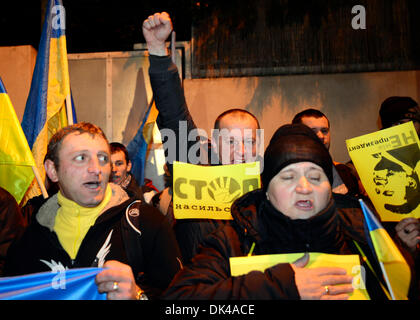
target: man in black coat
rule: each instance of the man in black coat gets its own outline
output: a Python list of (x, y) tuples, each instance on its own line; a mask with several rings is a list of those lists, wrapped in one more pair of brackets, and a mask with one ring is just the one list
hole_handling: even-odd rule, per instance
[[(162, 133), (165, 148), (168, 152), (166, 156), (169, 174), (172, 174), (172, 164), (174, 160), (196, 164), (209, 165), (219, 165), (252, 162), (258, 160), (258, 151), (263, 145), (263, 140), (259, 133), (261, 133), (258, 120), (254, 115), (243, 109), (230, 109), (218, 116), (215, 121), (213, 134), (210, 143), (208, 138), (201, 135), (194, 122), (188, 109), (177, 68), (169, 56), (165, 44), (167, 38), (172, 30), (172, 23), (168, 13), (162, 12), (148, 17), (143, 24), (143, 34), (147, 43), (150, 65), (149, 74), (154, 97), (159, 114), (157, 119), (157, 123)], [(197, 219), (183, 219), (175, 222), (174, 228), (185, 264), (193, 257), (199, 245), (206, 236), (223, 224), (223, 220)], [(164, 136), (169, 137), (166, 142)], [(201, 143), (201, 147), (196, 146)], [(191, 138), (193, 135), (196, 139)]]
[(63, 271), (69, 268), (98, 267), (106, 268), (95, 277), (99, 292), (107, 294), (107, 299), (132, 299), (157, 298), (168, 285), (174, 275), (181, 267), (179, 250), (172, 230), (164, 218), (157, 209), (133, 197), (129, 197), (125, 191), (116, 184), (108, 183), (111, 172), (109, 143), (102, 130), (93, 124), (83, 122), (61, 129), (49, 141), (45, 164), (46, 172), (51, 181), (58, 183), (59, 192), (47, 200), (34, 214), (32, 222), (20, 239), (12, 244), (8, 252), (5, 269), (6, 275), (17, 275), (48, 271)]

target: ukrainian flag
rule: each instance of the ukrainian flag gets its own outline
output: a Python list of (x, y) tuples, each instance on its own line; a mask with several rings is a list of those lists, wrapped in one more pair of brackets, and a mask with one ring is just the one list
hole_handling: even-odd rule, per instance
[(367, 235), (373, 246), (374, 253), (378, 259), (383, 275), (391, 296), (393, 300), (407, 300), (407, 297), (410, 285), (411, 277), (410, 267), (389, 235), (363, 201), (359, 200), (361, 206), (364, 214), (367, 229), (369, 234)]
[(156, 124), (156, 120), (158, 112), (154, 103), (153, 98), (147, 109), (142, 122), (134, 138), (128, 143), (127, 147), (127, 151), (129, 155), (130, 160), (132, 163), (131, 173), (139, 184), (140, 185), (144, 185), (145, 171), (145, 164), (147, 157), (148, 144), (155, 143), (160, 140), (160, 133), (158, 129)]
[[(45, 172), (43, 163), (47, 148), (48, 141), (55, 132), (69, 124), (68, 117), (74, 116), (73, 103), (70, 114), (66, 114), (66, 101), (71, 102), (65, 30), (65, 11), (61, 0), (49, 0), (46, 10), (46, 14), (30, 90), (25, 109), (22, 122), (22, 126), (29, 145), (33, 153), (36, 165), (40, 173), (41, 178), (45, 181)], [(30, 190), (26, 196), (28, 199), (41, 193), (37, 184), (34, 180)]]
[(96, 275), (104, 269), (100, 268), (76, 268), (68, 270), (44, 272), (20, 276), (0, 278), (0, 300), (106, 300), (106, 293), (99, 293), (95, 280)]
[(0, 186), (12, 194), (19, 204), (34, 178), (34, 174), (32, 168), (36, 164), (12, 104), (1, 78), (0, 79)]

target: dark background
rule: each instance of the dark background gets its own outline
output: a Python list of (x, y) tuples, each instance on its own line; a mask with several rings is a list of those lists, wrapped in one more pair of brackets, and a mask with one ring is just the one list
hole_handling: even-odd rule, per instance
[[(191, 0), (123, 0), (119, 1), (103, 0), (61, 0), (66, 10), (66, 35), (68, 53), (76, 53), (133, 50), (133, 43), (145, 42), (141, 32), (142, 22), (151, 14), (162, 11), (167, 11), (173, 16), (174, 26), (177, 32), (177, 40), (181, 41), (190, 40), (191, 36)], [(47, 0), (28, 0), (24, 1), (8, 0), (2, 0), (0, 7), (0, 46), (25, 45), (29, 44), (37, 48), (40, 39), (41, 31)]]
[[(192, 56), (192, 78), (211, 77), (350, 72), (402, 70), (420, 69), (420, 1), (416, 0), (218, 0), (136, 0), (115, 1), (105, 0), (62, 0), (66, 10), (66, 30), (68, 53), (111, 51), (132, 51), (134, 43), (144, 42), (141, 30), (142, 21), (154, 12), (167, 11), (172, 16), (177, 41), (190, 41), (193, 37)], [(9, 46), (30, 44), (37, 48), (40, 36), (42, 19), (47, 1), (43, 0), (26, 1), (3, 1), (0, 10), (0, 46)], [(355, 30), (351, 29), (352, 7), (357, 4), (365, 6), (367, 13), (367, 30)]]

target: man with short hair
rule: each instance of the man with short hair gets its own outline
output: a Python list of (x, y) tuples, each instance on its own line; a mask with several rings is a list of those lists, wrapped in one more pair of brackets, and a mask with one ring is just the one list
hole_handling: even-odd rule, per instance
[[(197, 129), (188, 109), (177, 68), (168, 55), (168, 51), (165, 45), (166, 40), (172, 31), (172, 22), (166, 11), (149, 16), (143, 23), (143, 34), (147, 44), (150, 64), (149, 73), (153, 94), (159, 114), (157, 121), (160, 130), (168, 129), (176, 135), (176, 155), (169, 154), (167, 158), (169, 173), (172, 174), (172, 160), (184, 161), (183, 159), (191, 163), (210, 164), (214, 165), (250, 162), (261, 159), (258, 149), (263, 145), (262, 139), (258, 135), (259, 123), (255, 116), (243, 109), (230, 109), (220, 115), (216, 120), (210, 146), (200, 149), (200, 157), (195, 152), (191, 155), (200, 160), (195, 162), (187, 156), (194, 145), (200, 142), (200, 137), (193, 141), (186, 141), (186, 150), (180, 150), (181, 139), (186, 140), (190, 132)], [(174, 228), (185, 263), (189, 261), (195, 254), (199, 245), (206, 236), (225, 222), (220, 220), (200, 219), (176, 221)], [(186, 136), (181, 136), (181, 121), (185, 127)], [(204, 144), (208, 143), (206, 138)]]
[(312, 129), (323, 143), (328, 151), (330, 148), (330, 144), (331, 140), (330, 135), (330, 123), (328, 119), (325, 114), (316, 109), (310, 108), (302, 111), (295, 115), (292, 121), (293, 124), (301, 123), (306, 125)]
[[(296, 114), (292, 120), (292, 124), (301, 123), (311, 128), (326, 147), (329, 151), (331, 142), (330, 129), (330, 123), (325, 114), (318, 110), (313, 108), (308, 108)], [(333, 182), (332, 189), (334, 193), (345, 194), (349, 194), (349, 190), (352, 190), (351, 195), (359, 194), (359, 190), (357, 178), (353, 175), (350, 168), (345, 165), (335, 161), (333, 161), (334, 166), (333, 169)]]
[(159, 297), (160, 293), (165, 290), (175, 273), (180, 269), (179, 258), (179, 249), (172, 231), (162, 215), (151, 206), (128, 196), (120, 186), (108, 182), (111, 171), (109, 143), (102, 130), (93, 124), (83, 122), (61, 129), (50, 140), (44, 164), (48, 177), (59, 185), (59, 192), (45, 201), (35, 213), (31, 224), (20, 239), (12, 244), (8, 252), (5, 270), (6, 275), (17, 275), (48, 271), (62, 271), (66, 269), (96, 266), (106, 268), (95, 277), (99, 292), (107, 294), (107, 299), (141, 299), (147, 295), (152, 298)]
[(136, 180), (130, 171), (131, 171), (132, 164), (129, 158), (128, 152), (126, 148), (123, 144), (116, 142), (110, 143), (111, 160), (112, 168), (110, 181), (121, 186), (130, 196), (136, 196), (138, 199), (143, 200), (149, 203), (151, 199), (157, 192), (156, 188), (151, 187), (151, 181), (147, 179), (147, 185), (139, 186)]

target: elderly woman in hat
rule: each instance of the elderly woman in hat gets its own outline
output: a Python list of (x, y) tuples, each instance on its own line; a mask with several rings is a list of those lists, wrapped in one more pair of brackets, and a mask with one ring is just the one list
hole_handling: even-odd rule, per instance
[[(348, 299), (353, 290), (352, 277), (339, 267), (313, 268), (304, 268), (309, 259), (307, 254), (292, 264), (280, 263), (263, 271), (253, 271), (241, 276), (231, 276), (229, 258), (248, 255), (252, 247), (253, 255), (317, 252), (335, 254), (362, 254), (358, 247), (367, 254), (371, 253), (364, 235), (362, 211), (357, 208), (338, 208), (331, 192), (332, 172), (332, 161), (329, 153), (311, 129), (301, 124), (281, 126), (272, 138), (264, 154), (264, 169), (262, 175), (263, 188), (249, 193), (236, 200), (231, 209), (233, 219), (230, 223), (210, 235), (190, 264), (186, 266), (175, 277), (164, 297), (169, 299)], [(366, 285), (371, 298), (385, 298), (373, 273), (377, 273), (378, 269), (373, 272), (366, 266)], [(368, 254), (369, 261), (374, 259)]]

